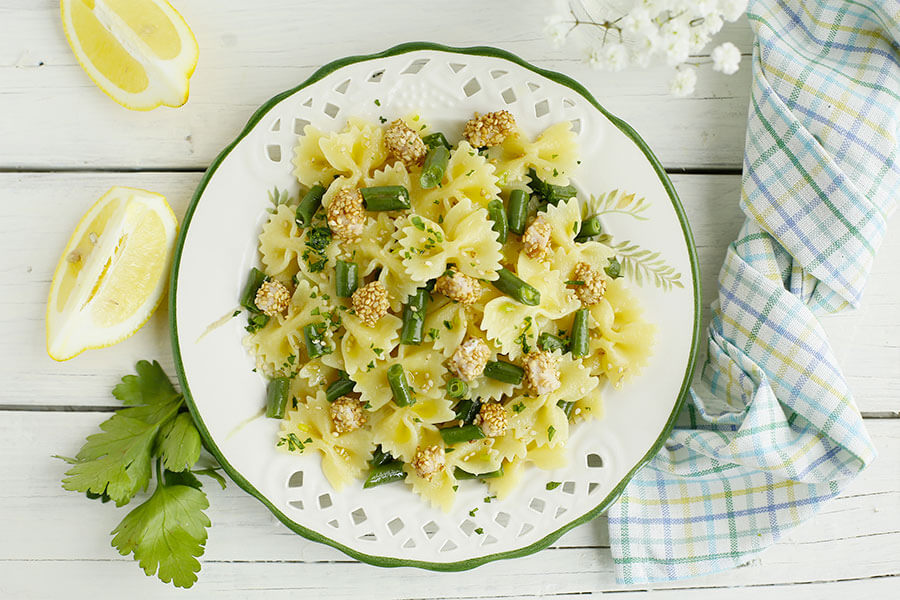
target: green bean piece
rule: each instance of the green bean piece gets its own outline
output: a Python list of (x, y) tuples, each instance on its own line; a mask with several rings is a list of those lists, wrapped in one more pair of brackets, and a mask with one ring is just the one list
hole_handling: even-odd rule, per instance
[(570, 341), (570, 349), (573, 357), (579, 358), (587, 356), (589, 352), (589, 312), (587, 308), (581, 308), (575, 312)]
[(404, 369), (401, 364), (394, 364), (387, 370), (387, 379), (393, 394), (394, 402), (401, 407), (413, 404), (412, 392), (409, 386)]
[(616, 279), (622, 277), (621, 269), (621, 265), (617, 258), (613, 257), (609, 259), (608, 265), (604, 269), (607, 275), (613, 279)]
[(474, 474), (463, 470), (459, 467), (455, 467), (454, 474), (455, 479), (460, 480), (483, 479), (487, 479), (501, 477), (505, 474), (502, 465), (500, 468), (494, 471), (480, 474)]
[(441, 145), (449, 150), (452, 148), (450, 144), (442, 132), (436, 132), (423, 137), (422, 139), (426, 146), (430, 149), (432, 149), (437, 146)]
[(265, 273), (254, 267), (250, 270), (245, 288), (242, 293), (240, 301), (241, 306), (255, 313), (261, 312), (255, 303), (255, 298), (258, 291), (261, 286), (268, 278)]
[(533, 192), (539, 196), (545, 202), (555, 205), (560, 201), (569, 199), (577, 195), (577, 191), (573, 185), (563, 186), (555, 185), (544, 182), (537, 175), (534, 169), (530, 167), (528, 174), (531, 181), (529, 185)]
[(520, 367), (516, 365), (502, 361), (488, 361), (483, 373), (487, 377), (499, 381), (516, 385), (521, 385), (524, 375), (524, 370)]
[(310, 225), (315, 214), (321, 206), (322, 198), (326, 190), (325, 187), (317, 183), (311, 187), (300, 201), (297, 207), (295, 215), (295, 220), (298, 226), (302, 227), (306, 227)]
[(447, 382), (446, 387), (447, 393), (450, 398), (459, 399), (465, 398), (469, 390), (468, 384), (463, 380), (457, 377), (453, 377)]
[(351, 297), (358, 285), (358, 266), (356, 263), (337, 260), (335, 264), (335, 274), (336, 296), (346, 298)]
[(583, 221), (580, 229), (575, 239), (577, 242), (585, 241), (602, 233), (602, 225), (598, 215), (594, 215)]
[(402, 317), (402, 323), (400, 335), (400, 343), (406, 345), (418, 345), (423, 341), (424, 335), (424, 328), (425, 314), (429, 295), (426, 288), (420, 288), (413, 295), (409, 296), (407, 303), (404, 307)]
[(509, 196), (507, 216), (508, 226), (508, 230), (520, 235), (524, 232), (528, 216), (528, 212), (530, 197), (524, 190), (517, 189), (511, 191)]
[(331, 353), (332, 349), (327, 345), (322, 335), (315, 324), (307, 324), (303, 329), (304, 340), (308, 357), (312, 359)]
[(562, 400), (558, 400), (557, 406), (561, 408), (566, 415), (567, 419), (571, 418), (572, 411), (575, 405), (575, 402), (569, 402)]
[(455, 407), (455, 419), (465, 424), (471, 424), (479, 412), (482, 404), (477, 400), (460, 400)]
[(470, 424), (462, 426), (445, 428), (439, 430), (444, 443), (448, 446), (452, 446), (456, 444), (478, 439), (482, 439), (486, 437), (479, 426)]
[(284, 417), (286, 407), (289, 395), (290, 385), (290, 379), (287, 377), (276, 377), (269, 381), (267, 388), (267, 400), (266, 417), (280, 419)]
[(448, 165), (450, 156), (450, 152), (444, 145), (438, 145), (429, 150), (425, 158), (419, 180), (420, 186), (424, 189), (431, 189), (438, 186), (442, 181)]
[(493, 223), (493, 229), (498, 235), (496, 240), (502, 244), (506, 242), (508, 235), (508, 222), (506, 212), (503, 204), (499, 199), (494, 199), (488, 203), (487, 208), (488, 214)]
[(538, 341), (538, 345), (541, 350), (551, 352), (558, 350), (564, 353), (566, 352), (567, 341), (562, 338), (546, 332), (544, 332), (539, 335)]
[(404, 480), (406, 477), (406, 473), (403, 468), (403, 464), (401, 461), (393, 460), (390, 462), (376, 466), (371, 469), (368, 476), (363, 485), (364, 488), (370, 488), (385, 484)]
[(352, 392), (356, 383), (348, 378), (340, 378), (330, 384), (326, 390), (326, 398), (328, 402), (334, 402), (339, 398)]
[(366, 209), (370, 211), (390, 211), (410, 208), (409, 192), (405, 187), (397, 185), (392, 186), (383, 186), (369, 187), (360, 189), (364, 204)]
[(373, 455), (369, 462), (374, 467), (380, 466), (388, 463), (394, 460), (391, 454), (384, 451), (381, 445), (378, 445), (373, 453)]
[(531, 306), (536, 306), (540, 304), (540, 292), (536, 289), (522, 280), (506, 268), (501, 268), (498, 272), (499, 278), (491, 282), (495, 288), (523, 304)]

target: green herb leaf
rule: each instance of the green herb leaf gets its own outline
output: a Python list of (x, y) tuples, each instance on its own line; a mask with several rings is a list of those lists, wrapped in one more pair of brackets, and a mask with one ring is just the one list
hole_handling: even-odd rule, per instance
[(196, 557), (202, 555), (207, 538), (207, 529), (210, 525), (210, 521), (203, 511), (210, 506), (205, 493), (189, 485), (167, 485), (158, 480), (156, 489), (149, 499), (127, 514), (112, 532), (113, 536), (112, 544), (123, 556), (132, 553), (147, 575), (157, 575), (164, 583), (172, 582), (176, 587), (189, 588), (196, 582), (200, 564)]
[(195, 464), (199, 458), (202, 445), (199, 433), (189, 413), (182, 412), (173, 421), (169, 421), (160, 431), (159, 455), (163, 461), (163, 465), (167, 470), (175, 472), (185, 471)]
[(556, 481), (552, 481), (547, 483), (545, 487), (547, 491), (553, 490), (560, 486), (561, 482)]

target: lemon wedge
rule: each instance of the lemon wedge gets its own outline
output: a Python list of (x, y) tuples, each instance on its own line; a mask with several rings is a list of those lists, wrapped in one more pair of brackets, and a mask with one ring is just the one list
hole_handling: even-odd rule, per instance
[(116, 343), (135, 333), (149, 318), (159, 304), (166, 286), (166, 276), (177, 229), (177, 219), (163, 196), (148, 191), (123, 187), (113, 187), (90, 208), (80, 221), (63, 251), (53, 276), (49, 293), (46, 318), (48, 354), (56, 361), (68, 360), (87, 349), (105, 347)]
[(197, 64), (199, 49), (193, 33), (179, 13), (165, 0), (61, 0), (61, 17), (66, 37), (79, 63), (98, 87), (118, 103), (132, 110), (149, 110), (162, 105), (175, 107), (183, 105), (188, 99), (190, 78)]

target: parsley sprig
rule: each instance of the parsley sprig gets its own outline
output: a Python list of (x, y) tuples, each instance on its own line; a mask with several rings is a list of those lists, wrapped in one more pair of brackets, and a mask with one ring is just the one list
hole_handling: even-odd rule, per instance
[(197, 558), (203, 554), (210, 520), (203, 511), (210, 506), (197, 475), (213, 477), (224, 489), (225, 481), (213, 467), (191, 471), (200, 458), (202, 442), (181, 394), (177, 392), (157, 362), (139, 361), (136, 366), (137, 375), (126, 375), (111, 393), (126, 406), (100, 425), (101, 432), (89, 436), (75, 458), (58, 457), (72, 465), (62, 481), (64, 489), (85, 493), (88, 497), (114, 501), (118, 507), (126, 505), (140, 492), (145, 491), (155, 470), (155, 487), (149, 498), (128, 513), (112, 532), (112, 545), (123, 555), (133, 554), (147, 575), (156, 575), (164, 582), (185, 588), (192, 587), (201, 566)]

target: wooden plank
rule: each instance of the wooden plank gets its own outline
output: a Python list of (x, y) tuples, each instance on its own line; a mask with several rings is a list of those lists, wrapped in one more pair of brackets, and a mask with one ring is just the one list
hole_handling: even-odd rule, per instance
[[(198, 590), (247, 597), (290, 589), (340, 598), (358, 597), (360, 582), (385, 597), (412, 598), (444, 596), (479, 597), (495, 594), (511, 597), (595, 592), (622, 589), (616, 585), (602, 518), (569, 532), (557, 545), (534, 556), (486, 565), (467, 575), (433, 573), (412, 569), (380, 569), (357, 563), (331, 548), (307, 541), (284, 528), (258, 502), (231, 484), (225, 492), (208, 482), (211, 506), (208, 513), (213, 522)], [(110, 546), (108, 533), (129, 509), (100, 504), (61, 489), (58, 483), (67, 466), (50, 455), (75, 453), (83, 440), (108, 415), (96, 413), (6, 412), (0, 420), (0, 461), (6, 480), (0, 491), (0, 511), (4, 543), (0, 545), (0, 597), (35, 597), (21, 592), (26, 589), (49, 594), (86, 581), (103, 581), (103, 590), (111, 597), (120, 591), (147, 597), (168, 592), (167, 588), (145, 578), (129, 558), (120, 557)], [(808, 523), (787, 534), (779, 544), (735, 571), (662, 586), (676, 589), (731, 586), (780, 586), (792, 583), (900, 576), (900, 440), (900, 419), (883, 419), (868, 423), (882, 458), (848, 487), (843, 496), (831, 502)], [(541, 573), (540, 582), (532, 574)]]
[[(113, 348), (90, 351), (66, 363), (52, 363), (44, 349), (44, 304), (49, 283), (61, 247), (82, 212), (111, 185), (120, 184), (146, 188), (166, 194), (177, 214), (182, 215), (201, 175), (193, 173), (51, 173), (47, 174), (0, 174), (0, 228), (5, 232), (0, 241), (0, 329), (6, 343), (0, 347), (0, 380), (18, 382), (0, 389), (0, 405), (109, 406), (115, 403), (108, 394), (119, 377), (129, 372), (138, 358), (158, 358), (173, 377), (165, 308), (160, 309), (140, 333)], [(894, 275), (892, 266), (900, 259), (900, 235), (892, 231), (876, 262), (862, 310), (822, 319), (836, 341), (835, 346), (863, 411), (892, 414), (900, 412), (900, 311), (896, 311), (896, 298), (900, 297), (900, 281)], [(700, 257), (704, 308), (716, 297), (715, 281), (728, 243), (733, 240), (744, 218), (737, 206), (740, 177), (727, 175), (678, 175), (672, 176), (690, 218)], [(708, 322), (709, 310), (705, 311), (704, 323)]]
[[(0, 152), (0, 168), (42, 169), (55, 168), (203, 168), (238, 133), (257, 106), (270, 97), (305, 80), (317, 67), (341, 57), (379, 51), (410, 39), (432, 40), (461, 47), (488, 43), (513, 52), (539, 66), (564, 72), (582, 82), (612, 111), (635, 125), (668, 167), (740, 167), (748, 103), (749, 57), (745, 56), (741, 73), (729, 77), (712, 72), (708, 63), (701, 68), (700, 82), (694, 98), (677, 100), (666, 93), (672, 70), (665, 67), (609, 73), (596, 72), (582, 62), (582, 52), (572, 47), (556, 50), (542, 38), (543, 18), (549, 11), (544, 1), (519, 2), (512, 11), (506, 3), (465, 0), (444, 4), (440, 10), (411, 10), (409, 2), (343, 2), (338, 17), (331, 2), (268, 0), (262, 10), (257, 4), (232, 0), (216, 2), (183, 1), (175, 3), (195, 30), (202, 56), (192, 81), (191, 98), (186, 107), (140, 113), (122, 109), (96, 89), (74, 60), (60, 28), (57, 0), (1, 0), (0, 15), (15, 22), (0, 39), (0, 102), (5, 114), (19, 117), (6, 120)], [(750, 49), (750, 30), (745, 20), (730, 26), (719, 38), (736, 41), (746, 53)]]

